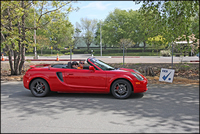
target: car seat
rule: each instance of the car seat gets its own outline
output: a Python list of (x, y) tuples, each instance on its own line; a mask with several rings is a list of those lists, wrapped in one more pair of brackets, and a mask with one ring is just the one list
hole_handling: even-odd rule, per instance
[(68, 68), (71, 68), (71, 62), (68, 62)]

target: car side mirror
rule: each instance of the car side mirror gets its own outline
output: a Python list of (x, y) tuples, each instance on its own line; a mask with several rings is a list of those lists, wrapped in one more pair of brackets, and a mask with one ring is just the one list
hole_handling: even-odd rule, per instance
[(92, 70), (90, 71), (95, 72), (95, 68), (93, 66), (89, 66), (89, 70)]

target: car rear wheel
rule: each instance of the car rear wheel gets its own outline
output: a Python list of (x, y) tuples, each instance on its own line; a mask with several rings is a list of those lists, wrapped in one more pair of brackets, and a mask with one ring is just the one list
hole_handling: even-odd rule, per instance
[(114, 97), (119, 99), (123, 99), (127, 98), (131, 95), (132, 91), (132, 88), (129, 82), (125, 80), (118, 80), (114, 82), (111, 87), (111, 92)]
[(32, 81), (30, 87), (31, 92), (34, 96), (38, 97), (42, 97), (47, 95), (50, 91), (48, 83), (44, 80), (42, 79), (36, 79)]

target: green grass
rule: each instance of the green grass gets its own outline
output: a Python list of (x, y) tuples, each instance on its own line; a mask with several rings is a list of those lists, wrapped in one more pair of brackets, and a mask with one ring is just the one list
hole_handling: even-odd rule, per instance
[[(125, 53), (125, 56), (155, 56), (160, 56), (160, 53), (158, 53), (158, 55), (157, 54), (156, 52), (138, 52), (134, 53)], [(123, 53), (115, 53), (103, 54), (102, 52), (102, 56), (123, 56)], [(57, 54), (45, 54), (41, 55), (42, 54), (38, 54), (36, 55), (43, 56), (57, 56)], [(26, 54), (26, 56), (30, 56), (34, 57), (34, 54)], [(100, 52), (99, 54), (95, 53), (94, 56), (100, 56)], [(60, 56), (61, 55), (65, 55), (63, 54), (58, 54)]]
[[(160, 53), (158, 53), (158, 55), (157, 54), (157, 52), (137, 52), (133, 53), (125, 53), (125, 56), (156, 56), (160, 56)], [(123, 53), (112, 53), (106, 54), (102, 53), (102, 56), (123, 56)], [(44, 54), (42, 55), (38, 53), (37, 55), (42, 56), (57, 56), (57, 54)], [(94, 53), (94, 56), (100, 56), (100, 53)], [(30, 56), (34, 57), (34, 54), (26, 54), (26, 56)], [(60, 56), (65, 54), (58, 54)]]
[[(125, 56), (156, 56), (160, 56), (159, 52), (158, 55), (157, 54), (156, 52), (151, 53), (153, 52), (147, 52), (141, 53), (143, 52), (139, 52), (135, 53), (125, 53)], [(117, 53), (103, 54), (102, 52), (102, 56), (123, 56), (123, 53)], [(94, 56), (100, 56), (100, 54), (96, 54), (95, 52)]]
[[(42, 56), (57, 56), (57, 54), (53, 54), (52, 55), (50, 54), (46, 54), (40, 55), (42, 54), (38, 54), (36, 55)], [(34, 56), (32, 57), (36, 56), (33, 54), (26, 54), (26, 56)], [(59, 55), (64, 55), (62, 54), (58, 54)]]

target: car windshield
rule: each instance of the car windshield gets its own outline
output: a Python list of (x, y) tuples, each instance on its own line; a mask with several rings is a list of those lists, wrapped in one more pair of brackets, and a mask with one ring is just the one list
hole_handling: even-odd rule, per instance
[(90, 60), (96, 65), (103, 70), (116, 70), (114, 68), (108, 65), (102, 61), (94, 58)]

